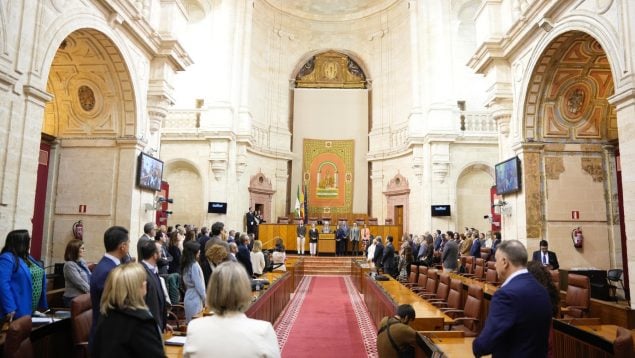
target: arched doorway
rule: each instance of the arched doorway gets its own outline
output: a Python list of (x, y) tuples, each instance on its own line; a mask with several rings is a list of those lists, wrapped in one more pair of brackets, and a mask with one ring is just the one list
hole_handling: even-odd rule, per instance
[[(170, 183), (170, 194), (174, 201), (170, 209), (174, 212), (168, 220), (169, 224), (191, 224), (195, 225), (208, 226), (219, 219), (211, 217), (220, 214), (207, 214), (207, 203), (203, 201), (204, 196), (202, 191), (203, 183), (201, 175), (199, 171), (194, 165), (187, 161), (183, 160), (177, 160), (167, 163), (165, 173), (165, 180)], [(200, 187), (200, 192), (194, 189)]]
[[(626, 247), (620, 227), (619, 209), (621, 204), (618, 199), (616, 152), (619, 148), (615, 107), (606, 100), (614, 93), (614, 84), (610, 64), (603, 48), (595, 38), (583, 32), (571, 31), (556, 37), (542, 53), (528, 83), (524, 113), (523, 136), (526, 143), (521, 150), (523, 174), (523, 193), (526, 204), (526, 231), (528, 250), (537, 250), (539, 239), (548, 239), (550, 247), (571, 267), (593, 267), (604, 269), (622, 265), (621, 258), (612, 254)], [(580, 226), (586, 238), (583, 248), (575, 249), (571, 239), (571, 231)]]
[(491, 228), (490, 222), (484, 216), (489, 215), (491, 211), (490, 204), (490, 190), (494, 181), (493, 168), (485, 164), (472, 164), (467, 167), (461, 172), (457, 181), (456, 196), (456, 204), (457, 222), (456, 231), (462, 232), (464, 227), (476, 228), (481, 232), (488, 232)]
[(134, 136), (136, 123), (135, 106), (135, 95), (130, 74), (119, 49), (104, 33), (93, 29), (80, 29), (69, 34), (60, 44), (48, 70), (47, 92), (53, 95), (53, 99), (46, 104), (42, 130), (39, 170), (34, 207), (33, 226), (33, 250), (56, 260), (62, 260), (66, 244), (73, 236), (72, 231), (73, 223), (81, 219), (84, 226), (85, 256), (87, 260), (97, 260), (103, 253), (103, 231), (114, 224), (130, 227), (131, 219), (131, 194), (134, 188), (134, 178), (137, 150)]

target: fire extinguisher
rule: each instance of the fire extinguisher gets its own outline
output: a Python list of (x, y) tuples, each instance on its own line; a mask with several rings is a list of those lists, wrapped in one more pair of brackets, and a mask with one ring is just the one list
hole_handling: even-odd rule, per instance
[(584, 238), (580, 227), (579, 227), (572, 229), (571, 237), (575, 248), (582, 248)]
[(72, 227), (73, 237), (74, 235), (75, 239), (83, 240), (83, 225), (81, 220), (80, 220), (76, 222), (75, 222)]

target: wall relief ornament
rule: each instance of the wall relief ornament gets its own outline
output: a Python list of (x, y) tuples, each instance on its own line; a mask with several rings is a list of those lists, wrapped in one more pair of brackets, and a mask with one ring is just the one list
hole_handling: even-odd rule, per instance
[(81, 108), (88, 112), (92, 111), (94, 109), (96, 100), (95, 95), (92, 89), (89, 86), (83, 85), (78, 88), (78, 100), (81, 106)]
[(301, 88), (366, 88), (366, 77), (359, 65), (347, 55), (333, 51), (328, 51), (312, 57), (302, 67), (296, 77), (296, 87)]
[(602, 158), (581, 158), (581, 167), (583, 171), (592, 176), (594, 182), (603, 182), (605, 178), (605, 174), (602, 163)]
[(565, 171), (563, 159), (562, 157), (545, 157), (545, 165), (546, 175), (547, 179), (554, 180), (558, 180), (560, 175)]

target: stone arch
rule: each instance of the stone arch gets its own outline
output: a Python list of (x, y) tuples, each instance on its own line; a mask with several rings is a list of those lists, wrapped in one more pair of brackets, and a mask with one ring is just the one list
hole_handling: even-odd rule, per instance
[[(386, 223), (387, 224), (401, 225), (406, 233), (409, 226), (409, 197), (410, 191), (409, 183), (406, 177), (399, 173), (397, 173), (394, 177), (390, 179), (384, 192), (387, 204)], [(397, 214), (401, 217), (396, 217)]]
[(66, 37), (61, 43), (49, 69), (49, 79), (47, 83), (47, 91), (54, 94), (54, 99), (46, 105), (44, 132), (57, 137), (75, 137), (79, 136), (100, 137), (118, 137), (135, 136), (135, 115), (134, 94), (130, 74), (123, 63), (123, 59), (113, 42), (105, 34), (93, 29), (78, 29)]
[(523, 136), (528, 140), (545, 140), (568, 141), (617, 139), (617, 120), (613, 108), (607, 100), (614, 92), (614, 85), (606, 53), (598, 42), (591, 36), (583, 32), (570, 31), (553, 40), (545, 50), (532, 74), (527, 90), (527, 100), (524, 106), (524, 116)]
[(271, 216), (272, 212), (272, 203), (273, 195), (276, 191), (272, 187), (271, 179), (260, 171), (250, 178), (248, 189), (249, 193), (249, 207), (258, 208), (262, 208), (261, 212), (266, 222), (272, 222), (273, 217)]
[(61, 16), (51, 23), (48, 30), (42, 32), (41, 43), (49, 45), (43, 51), (34, 53), (33, 72), (40, 76), (33, 76), (31, 85), (42, 90), (46, 88), (51, 67), (61, 45), (70, 35), (80, 30), (95, 34), (99, 42), (109, 45), (106, 47), (113, 51), (107, 55), (118, 64), (117, 72), (128, 75), (121, 77), (123, 85), (128, 96), (125, 100), (125, 108), (130, 111), (130, 117), (125, 120), (132, 123), (126, 123), (125, 136), (135, 136), (144, 122), (135, 119), (144, 118), (145, 97), (139, 93), (139, 89), (143, 87), (139, 76), (130, 76), (130, 73), (145, 73), (146, 69), (133, 67), (135, 61), (128, 44), (103, 18), (91, 13), (76, 12)]
[[(189, 223), (202, 226), (206, 224), (207, 202), (204, 201), (205, 195), (204, 191), (203, 178), (199, 169), (192, 161), (185, 159), (175, 159), (165, 163), (164, 180), (170, 183), (170, 195), (174, 202), (170, 207), (173, 213), (169, 220), (174, 223)], [(199, 192), (192, 188), (201, 188)]]
[(626, 88), (629, 84), (623, 82), (623, 78), (620, 75), (625, 67), (624, 60), (620, 55), (621, 52), (618, 45), (619, 41), (613, 35), (612, 27), (606, 20), (577, 14), (566, 17), (556, 24), (544, 24), (543, 29), (548, 31), (547, 35), (539, 40), (534, 49), (526, 66), (523, 68), (521, 64), (517, 64), (513, 69), (517, 72), (513, 76), (522, 78), (520, 85), (516, 103), (521, 104), (520, 109), (516, 114), (512, 129), (516, 132), (520, 133), (521, 140), (526, 140), (525, 131), (526, 115), (524, 109), (529, 96), (528, 91), (535, 68), (539, 66), (539, 62), (547, 49), (555, 39), (568, 32), (577, 31), (585, 33), (593, 37), (600, 45), (606, 54), (611, 70), (615, 88), (617, 93), (622, 88)]

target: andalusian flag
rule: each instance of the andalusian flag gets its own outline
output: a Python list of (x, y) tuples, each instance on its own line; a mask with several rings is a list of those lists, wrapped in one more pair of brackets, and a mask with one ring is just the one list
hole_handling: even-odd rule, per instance
[(299, 185), (298, 185), (296, 198), (295, 209), (295, 213), (297, 217), (301, 217), (301, 204), (302, 202), (300, 198), (300, 194)]
[(300, 217), (304, 222), (305, 216), (305, 200), (304, 187), (303, 190), (299, 192), (299, 200), (298, 198), (300, 205)]

